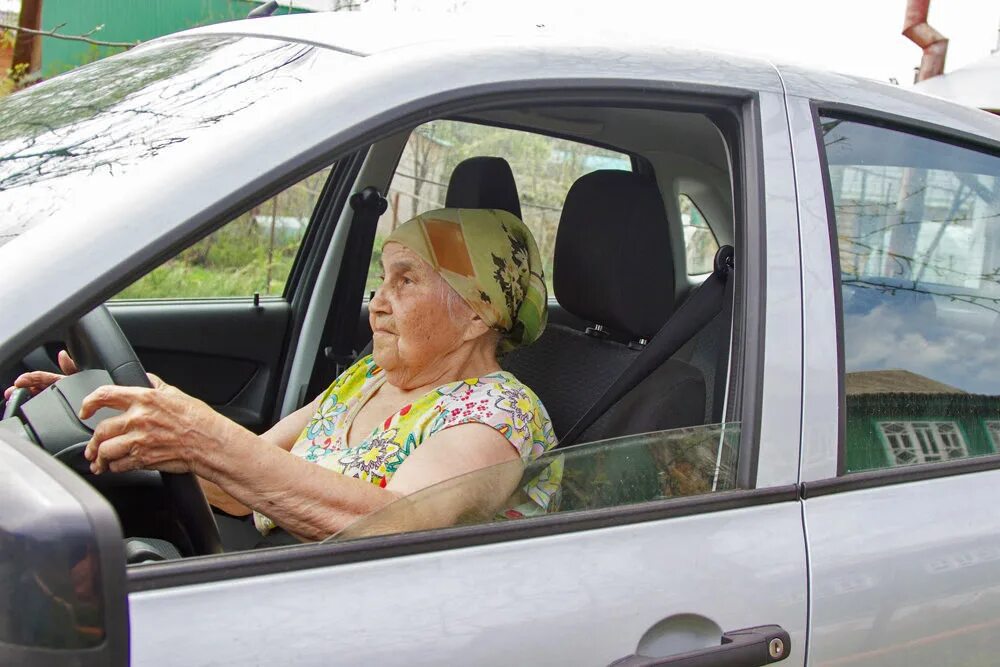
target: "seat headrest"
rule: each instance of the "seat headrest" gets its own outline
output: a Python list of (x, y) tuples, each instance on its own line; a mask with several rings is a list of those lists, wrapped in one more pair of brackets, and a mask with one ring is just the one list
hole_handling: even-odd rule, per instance
[(456, 166), (449, 181), (445, 204), (445, 208), (471, 208), (506, 210), (521, 219), (521, 210), (517, 188), (511, 168), (505, 159), (498, 157), (473, 157), (463, 161)]
[(556, 299), (569, 312), (589, 322), (606, 326), (634, 337), (649, 338), (657, 332), (673, 312), (675, 298), (675, 278), (668, 222), (662, 198), (655, 183), (631, 172), (612, 170), (599, 170), (583, 176), (574, 183), (567, 195), (558, 228), (554, 254), (553, 285)]

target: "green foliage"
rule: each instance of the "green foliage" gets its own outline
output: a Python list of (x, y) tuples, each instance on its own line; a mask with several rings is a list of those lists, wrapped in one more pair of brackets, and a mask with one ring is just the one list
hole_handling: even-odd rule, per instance
[(301, 234), (290, 236), (270, 245), (267, 230), (243, 216), (238, 220), (185, 250), (175, 258), (165, 263), (120, 293), (116, 298), (127, 299), (166, 298), (192, 298), (248, 296), (258, 291), (263, 296), (281, 294), (301, 238)]
[(225, 226), (189, 247), (118, 294), (117, 299), (200, 298), (249, 296), (258, 291), (263, 296), (281, 296), (316, 200), (330, 170), (326, 169), (309, 177), (237, 218)]

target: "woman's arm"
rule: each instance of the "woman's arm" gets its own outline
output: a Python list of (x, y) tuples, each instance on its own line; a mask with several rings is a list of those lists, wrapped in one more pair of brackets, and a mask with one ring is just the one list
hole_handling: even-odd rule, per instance
[[(389, 487), (384, 489), (308, 462), (216, 413), (207, 405), (165, 384), (152, 389), (111, 386), (98, 388), (84, 400), (80, 413), (84, 420), (102, 406), (122, 410), (122, 414), (101, 422), (85, 451), (94, 473), (150, 468), (170, 472), (191, 472), (213, 483), (239, 504), (262, 512), (289, 532), (313, 540), (325, 539), (360, 518), (409, 493), (480, 468), (519, 459), (506, 439), (490, 427), (479, 424), (467, 424), (446, 429), (429, 438), (401, 465)], [(457, 517), (467, 505), (483, 502), (474, 488), (426, 516), (420, 515), (418, 524), (408, 528), (424, 528)], [(506, 485), (512, 491), (520, 476), (519, 461), (507, 476)]]
[(423, 506), (406, 511), (407, 524), (398, 530), (411, 530), (448, 525), (469, 510), (502, 502), (515, 488), (522, 471), (518, 455), (505, 438), (491, 428), (480, 424), (468, 424), (444, 430), (431, 437), (403, 462), (386, 488), (340, 474), (274, 448), (261, 448), (256, 442), (231, 440), (210, 451), (205, 449), (194, 464), (199, 473), (215, 481), (236, 499), (259, 511), (291, 533), (308, 540), (322, 540), (338, 532), (363, 517), (406, 495), (475, 470), (507, 462), (515, 462), (505, 469), (503, 482), (486, 484), (472, 478), (467, 488), (457, 488)]
[[(262, 440), (287, 451), (289, 451), (317, 408), (322, 394), (309, 404), (290, 414), (278, 422), (270, 429), (260, 436)], [(202, 477), (197, 478), (210, 504), (233, 516), (245, 516), (253, 512), (250, 508), (236, 500), (215, 483)]]

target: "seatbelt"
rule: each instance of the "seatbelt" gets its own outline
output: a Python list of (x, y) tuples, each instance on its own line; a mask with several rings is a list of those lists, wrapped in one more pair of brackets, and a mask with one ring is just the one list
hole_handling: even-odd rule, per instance
[(713, 272), (667, 321), (632, 362), (576, 422), (559, 442), (557, 446), (562, 447), (573, 444), (600, 416), (659, 367), (719, 313), (724, 304), (727, 281), (734, 266), (734, 248), (727, 245), (720, 248), (716, 253)]
[[(345, 245), (343, 258), (334, 292), (333, 306), (336, 310), (329, 313), (322, 340), (330, 342), (320, 350), (317, 361), (334, 378), (339, 376), (355, 359), (354, 343), (368, 269), (371, 259), (374, 239), (379, 218), (388, 209), (388, 202), (375, 187), (369, 186), (349, 197), (349, 203), (354, 212)], [(307, 396), (312, 396), (326, 388), (331, 378), (314, 371)]]

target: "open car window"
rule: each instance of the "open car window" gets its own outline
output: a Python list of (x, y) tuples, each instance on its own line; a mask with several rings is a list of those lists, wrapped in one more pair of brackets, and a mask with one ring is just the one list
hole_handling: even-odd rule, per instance
[(736, 422), (683, 428), (621, 437), (557, 449), (524, 466), (518, 459), (447, 480), (398, 500), (362, 518), (330, 538), (336, 541), (446, 527), (528, 519), (544, 515), (602, 509), (731, 490), (735, 488), (740, 426)]

